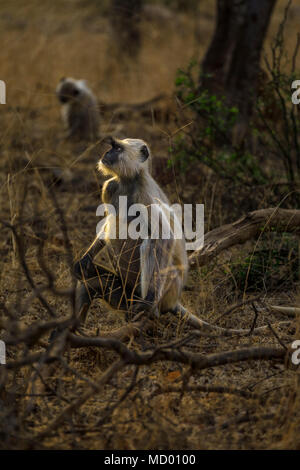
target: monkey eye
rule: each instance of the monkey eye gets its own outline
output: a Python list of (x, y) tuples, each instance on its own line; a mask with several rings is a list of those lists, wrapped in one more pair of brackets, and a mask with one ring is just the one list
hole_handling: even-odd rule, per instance
[(79, 95), (79, 90), (77, 89), (76, 88), (73, 92), (73, 96), (75, 96)]
[(116, 146), (115, 149), (117, 152), (121, 152), (122, 151), (122, 147), (120, 146)]

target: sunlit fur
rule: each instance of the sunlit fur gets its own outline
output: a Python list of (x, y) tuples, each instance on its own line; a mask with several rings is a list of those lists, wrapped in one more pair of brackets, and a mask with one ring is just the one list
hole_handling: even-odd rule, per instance
[(77, 80), (70, 77), (61, 79), (61, 80), (56, 89), (56, 95), (62, 105), (62, 119), (68, 131), (68, 137), (70, 137), (87, 140), (96, 140), (99, 136), (100, 115), (97, 100), (84, 80)]

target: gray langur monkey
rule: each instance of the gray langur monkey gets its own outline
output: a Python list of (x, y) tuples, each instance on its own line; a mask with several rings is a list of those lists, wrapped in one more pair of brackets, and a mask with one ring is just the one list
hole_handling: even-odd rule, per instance
[[(187, 311), (179, 302), (188, 271), (188, 262), (183, 234), (179, 237), (174, 235), (176, 226), (179, 222), (165, 194), (149, 173), (150, 149), (144, 141), (139, 139), (126, 139), (120, 140), (110, 137), (105, 140), (111, 145), (111, 149), (105, 153), (98, 163), (98, 168), (103, 174), (112, 177), (105, 182), (102, 192), (102, 199), (108, 213), (101, 230), (83, 257), (75, 264), (74, 273), (80, 283), (76, 293), (76, 309), (79, 321), (84, 322), (93, 298), (100, 298), (116, 309), (134, 312), (144, 311), (156, 314), (170, 312), (182, 318), (194, 328), (203, 329), (223, 336), (240, 335), (249, 335), (249, 329), (229, 329), (210, 324)], [(148, 228), (145, 236), (131, 237), (129, 227), (131, 223)], [(97, 255), (105, 250), (110, 267), (97, 263)], [(126, 218), (124, 219), (121, 208), (120, 196), (127, 196)], [(254, 334), (264, 332), (266, 327), (258, 327), (251, 332)], [(146, 209), (148, 216), (145, 224), (142, 215), (142, 207)], [(162, 236), (162, 228), (168, 226), (167, 237)], [(121, 232), (124, 228), (128, 229), (128, 237), (121, 236)], [(113, 212), (108, 211), (109, 206), (114, 208)], [(132, 207), (137, 208), (136, 212), (132, 211)], [(156, 217), (152, 218), (153, 210)]]
[[(80, 282), (77, 292), (77, 312), (83, 322), (93, 299), (99, 297), (116, 309), (135, 312), (151, 310), (157, 315), (168, 311), (185, 313), (185, 309), (178, 304), (187, 273), (188, 263), (184, 238), (174, 238), (174, 226), (179, 222), (165, 194), (149, 173), (150, 149), (144, 141), (139, 139), (126, 139), (120, 140), (110, 137), (105, 140), (111, 145), (111, 149), (105, 153), (98, 163), (98, 168), (102, 174), (110, 176), (103, 186), (102, 201), (106, 207), (111, 204), (115, 209), (115, 214), (108, 214), (103, 228), (85, 254), (75, 265), (74, 274)], [(147, 224), (148, 235), (134, 239), (129, 236), (125, 239), (111, 236), (113, 228), (122, 226), (122, 216), (119, 205), (119, 196), (127, 196), (127, 208), (126, 229), (131, 221), (142, 223), (140, 217), (130, 215), (129, 208), (134, 204), (142, 204), (148, 213)], [(101, 250), (105, 250), (112, 269), (97, 265), (95, 258)], [(157, 211), (155, 220), (159, 221), (156, 227), (157, 238), (151, 238), (152, 220), (151, 211)], [(162, 238), (162, 220), (169, 224), (169, 238)]]
[(66, 137), (74, 139), (93, 141), (97, 140), (99, 136), (99, 132), (100, 116), (98, 103), (96, 98), (84, 80), (76, 80), (73, 78), (62, 78), (59, 83), (56, 89), (56, 94), (58, 99), (62, 105), (62, 118), (68, 133)]

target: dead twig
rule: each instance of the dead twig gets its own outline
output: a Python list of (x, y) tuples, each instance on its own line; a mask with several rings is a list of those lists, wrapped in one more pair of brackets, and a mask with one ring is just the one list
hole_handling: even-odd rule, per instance
[(254, 331), (258, 316), (258, 311), (254, 303), (255, 302), (252, 302), (252, 306), (254, 310), (254, 319), (251, 327), (249, 332), (249, 336), (251, 336), (253, 332)]
[(244, 301), (240, 302), (235, 304), (229, 308), (223, 313), (216, 318), (215, 322), (217, 322), (222, 318), (228, 315), (239, 308), (244, 306), (247, 305), (251, 304), (255, 301), (260, 301), (262, 297), (261, 295), (259, 296), (253, 297)]
[(277, 333), (272, 326), (270, 322), (268, 322), (268, 326), (271, 331), (278, 342), (283, 348), (283, 349), (287, 351), (288, 349), (287, 347), (282, 341), (279, 337)]

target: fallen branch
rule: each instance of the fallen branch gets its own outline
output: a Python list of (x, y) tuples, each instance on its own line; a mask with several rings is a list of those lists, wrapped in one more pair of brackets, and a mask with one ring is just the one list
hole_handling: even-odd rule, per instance
[(217, 256), (223, 251), (230, 248), (235, 245), (244, 243), (249, 240), (257, 237), (264, 232), (271, 231), (300, 233), (300, 210), (291, 210), (275, 208), (269, 208), (250, 212), (235, 222), (214, 229), (206, 234), (204, 238), (204, 244), (203, 248), (192, 253), (189, 258), (191, 266), (200, 266), (208, 264), (211, 260)]
[(161, 346), (153, 350), (139, 353), (129, 349), (126, 345), (115, 339), (102, 338), (96, 337), (83, 337), (69, 333), (68, 337), (71, 347), (77, 348), (88, 347), (94, 347), (105, 348), (113, 350), (121, 357), (125, 364), (145, 365), (161, 361), (175, 361), (181, 363), (190, 365), (199, 370), (242, 361), (253, 360), (268, 360), (284, 358), (287, 352), (281, 348), (267, 347), (256, 347), (230, 351), (209, 355), (204, 357), (202, 353), (193, 353), (184, 350), (165, 348)]
[(269, 308), (278, 312), (286, 314), (293, 316), (300, 315), (300, 308), (298, 307), (277, 306), (272, 305), (268, 305)]

